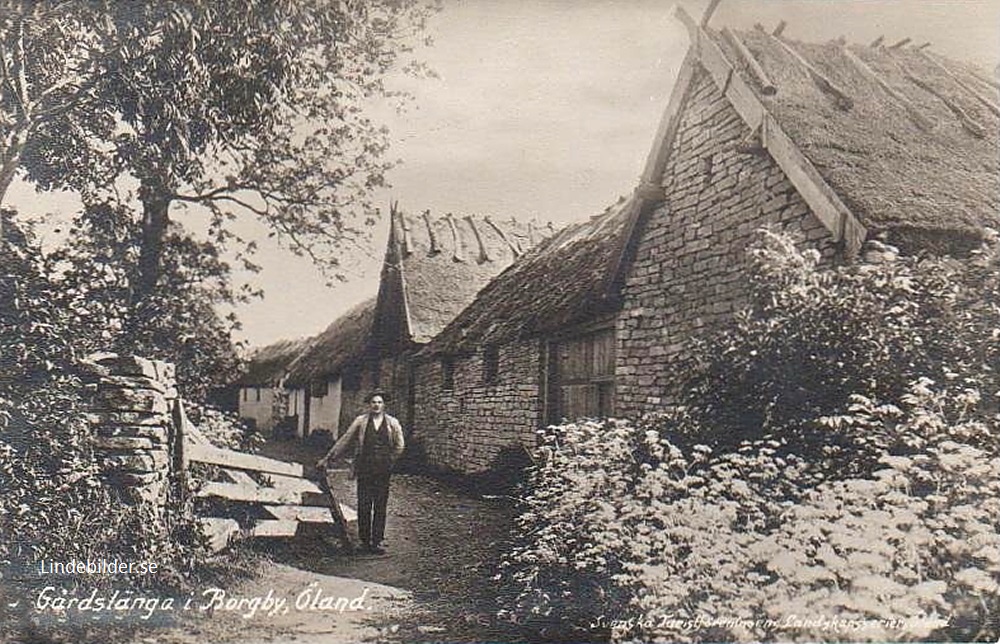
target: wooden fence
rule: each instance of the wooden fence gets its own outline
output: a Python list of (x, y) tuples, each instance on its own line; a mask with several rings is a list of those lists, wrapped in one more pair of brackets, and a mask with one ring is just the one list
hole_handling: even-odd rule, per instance
[[(240, 519), (229, 516), (212, 516), (212, 510), (201, 510), (200, 519), (215, 549), (226, 546), (233, 535), (242, 534), (254, 537), (287, 537), (295, 535), (302, 523), (329, 524), (346, 545), (350, 543), (345, 532), (347, 523), (356, 520), (356, 511), (336, 501), (329, 490), (324, 491), (317, 483), (307, 478), (304, 465), (222, 448), (212, 445), (196, 426), (189, 421), (178, 399), (174, 421), (180, 435), (176, 443), (175, 466), (181, 468), (201, 505), (225, 509), (218, 514), (232, 514), (233, 508), (239, 508)], [(220, 473), (227, 480), (211, 480), (192, 471), (191, 465), (196, 463), (218, 466), (204, 470)], [(335, 470), (331, 476), (339, 476)]]

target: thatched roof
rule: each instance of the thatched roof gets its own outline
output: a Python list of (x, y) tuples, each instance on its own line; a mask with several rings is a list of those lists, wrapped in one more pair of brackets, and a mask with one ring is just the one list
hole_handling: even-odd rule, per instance
[(376, 300), (372, 298), (354, 307), (336, 319), (322, 332), (310, 340), (308, 346), (291, 366), (286, 383), (291, 386), (299, 386), (311, 381), (334, 377), (354, 361), (362, 357), (370, 339)]
[[(714, 31), (712, 36), (780, 125), (870, 233), (883, 232), (898, 245), (913, 246), (975, 242), (984, 227), (1000, 227), (1000, 120), (997, 113), (998, 92), (988, 72), (977, 72), (970, 65), (954, 62), (920, 48), (850, 45), (841, 43), (805, 44), (759, 30), (735, 33), (777, 88), (773, 95), (766, 95), (732, 40)], [(846, 97), (846, 102), (836, 95), (838, 90)], [(820, 80), (805, 63), (819, 72)]]
[[(386, 263), (401, 265), (402, 287), (405, 292), (405, 306), (410, 341), (421, 343), (429, 342), (472, 301), (481, 288), (539, 241), (553, 232), (551, 226), (490, 217), (449, 215), (433, 217), (428, 213), (414, 215), (395, 211), (393, 217), (393, 228)], [(389, 281), (383, 272), (382, 290), (389, 287)]]
[(429, 344), (424, 353), (430, 355), (470, 352), (485, 344), (498, 344), (532, 336), (586, 320), (617, 308), (617, 302), (609, 297), (609, 287), (628, 227), (630, 203), (623, 200), (586, 221), (568, 226), (538, 245), (532, 252), (520, 259), (486, 286), (474, 301)]
[(247, 365), (245, 372), (237, 384), (244, 386), (251, 386), (264, 387), (276, 385), (285, 374), (291, 364), (309, 344), (310, 339), (306, 338), (291, 340), (282, 340), (258, 349), (253, 352)]

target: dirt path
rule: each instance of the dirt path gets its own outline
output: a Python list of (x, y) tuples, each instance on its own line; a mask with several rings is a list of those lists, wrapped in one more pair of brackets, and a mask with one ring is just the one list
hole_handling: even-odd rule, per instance
[[(393, 623), (381, 623), (380, 627), (399, 626), (390, 639), (397, 641), (508, 641), (517, 637), (494, 619), (496, 594), (491, 580), (495, 560), (511, 514), (510, 504), (501, 499), (484, 499), (471, 497), (435, 480), (411, 475), (396, 475), (392, 482), (386, 538), (387, 555), (345, 555), (321, 539), (299, 539), (273, 544), (267, 552), (277, 561), (323, 574), (362, 579), (404, 589), (412, 594), (413, 603), (403, 615), (392, 615)], [(339, 493), (353, 494), (346, 485)]]
[[(261, 576), (230, 589), (230, 597), (286, 597), (288, 610), (246, 618), (233, 611), (190, 615), (183, 624), (148, 641), (182, 644), (197, 642), (263, 642), (287, 644), (349, 642), (454, 642), (513, 641), (523, 638), (495, 618), (496, 594), (491, 575), (513, 514), (509, 499), (477, 497), (430, 478), (399, 473), (392, 480), (386, 536), (387, 555), (348, 554), (341, 551), (331, 533), (322, 526), (309, 526), (294, 539), (256, 541), (253, 548), (270, 559)], [(262, 453), (307, 464), (315, 461), (320, 451), (297, 442), (270, 443)], [(356, 503), (353, 483), (344, 479), (334, 492), (352, 507)], [(309, 610), (310, 599), (300, 599), (305, 592), (314, 597), (318, 589), (320, 596), (330, 598), (331, 609)], [(335, 598), (343, 598), (343, 602), (363, 596), (364, 610), (337, 610)]]

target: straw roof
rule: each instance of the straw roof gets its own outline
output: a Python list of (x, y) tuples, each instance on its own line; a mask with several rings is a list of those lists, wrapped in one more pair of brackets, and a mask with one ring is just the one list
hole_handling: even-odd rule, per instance
[[(758, 90), (758, 96), (780, 125), (870, 233), (883, 233), (895, 243), (911, 248), (932, 246), (945, 251), (977, 243), (983, 228), (1000, 226), (1000, 120), (997, 115), (998, 93), (988, 74), (917, 48), (858, 46), (839, 43), (809, 44), (776, 37), (761, 30), (735, 33), (778, 89), (772, 96)], [(752, 87), (761, 89), (731, 40), (712, 31), (714, 39)], [(848, 108), (805, 64), (844, 94), (851, 104)]]
[(486, 344), (498, 344), (529, 337), (589, 319), (601, 313), (616, 310), (617, 302), (609, 296), (609, 286), (628, 228), (630, 204), (623, 199), (618, 203), (586, 221), (570, 225), (543, 242), (488, 284), (473, 302), (430, 343), (424, 353), (429, 355), (466, 353)]
[[(551, 226), (544, 226), (536, 222), (525, 223), (512, 219), (502, 220), (488, 217), (444, 215), (432, 218), (429, 213), (413, 215), (396, 211), (393, 217), (393, 227), (387, 259), (388, 268), (400, 267), (403, 294), (408, 328), (408, 339), (418, 343), (429, 342), (470, 303), (486, 284), (544, 237), (552, 233)], [(392, 282), (384, 272), (381, 289), (392, 288)], [(386, 299), (387, 294), (382, 292), (379, 300)], [(386, 324), (379, 318), (379, 328)]]
[(309, 337), (292, 340), (282, 340), (258, 349), (254, 351), (249, 360), (245, 372), (238, 381), (239, 385), (264, 387), (276, 385), (285, 374), (290, 365), (310, 342)]
[(336, 319), (322, 332), (310, 340), (308, 345), (291, 366), (287, 380), (287, 385), (298, 386), (311, 381), (335, 377), (353, 362), (361, 358), (367, 348), (370, 339), (376, 300), (372, 298), (354, 307)]

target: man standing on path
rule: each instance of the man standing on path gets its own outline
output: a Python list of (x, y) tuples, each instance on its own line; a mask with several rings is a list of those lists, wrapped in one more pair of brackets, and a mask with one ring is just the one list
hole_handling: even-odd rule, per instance
[(355, 456), (353, 474), (357, 481), (358, 520), (360, 541), (368, 551), (381, 554), (385, 552), (381, 545), (384, 535), (391, 471), (404, 449), (404, 440), (401, 425), (395, 417), (384, 413), (385, 401), (382, 392), (373, 392), (366, 397), (370, 411), (356, 418), (345, 433), (322, 459), (317, 462), (317, 468), (325, 469), (330, 462), (340, 457), (353, 447)]

